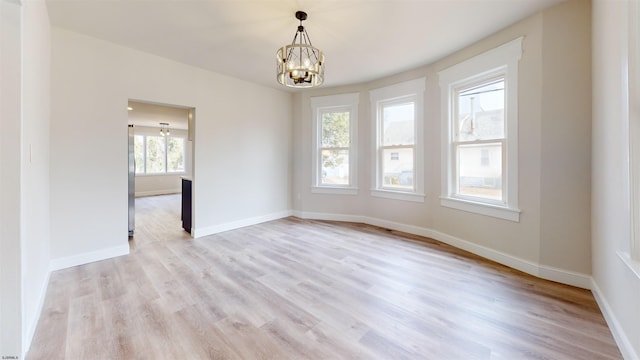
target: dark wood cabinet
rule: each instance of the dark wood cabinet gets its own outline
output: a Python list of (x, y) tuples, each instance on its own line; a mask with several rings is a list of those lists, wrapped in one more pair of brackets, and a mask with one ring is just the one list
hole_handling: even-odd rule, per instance
[(192, 182), (190, 179), (182, 178), (182, 200), (181, 213), (182, 225), (183, 229), (190, 233), (191, 233), (192, 223)]

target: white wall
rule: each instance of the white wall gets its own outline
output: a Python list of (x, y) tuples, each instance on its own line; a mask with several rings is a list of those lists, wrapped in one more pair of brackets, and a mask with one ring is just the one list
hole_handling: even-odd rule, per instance
[(23, 350), (27, 349), (33, 336), (44, 301), (49, 278), (50, 238), (49, 134), (50, 126), (50, 82), (51, 36), (47, 8), (44, 0), (23, 2), (22, 63), (22, 157), (21, 187), (22, 201), (21, 214), (22, 258), (23, 332)]
[(291, 94), (202, 70), (138, 51), (54, 27), (52, 31), (53, 47), (52, 64), (51, 169), (51, 251), (54, 267), (62, 267), (128, 252), (127, 223), (127, 99), (133, 99), (195, 108), (194, 195), (194, 227), (196, 236), (208, 234), (226, 226), (250, 219), (258, 220), (286, 215), (290, 207), (289, 157), (291, 133)]
[[(590, 127), (590, 45), (588, 33), (590, 26), (589, 3), (580, 0), (567, 2), (526, 19), (433, 64), (366, 84), (330, 89), (321, 89), (296, 95), (295, 147), (294, 208), (302, 217), (339, 218), (367, 222), (433, 237), (541, 277), (589, 288), (591, 267), (589, 227)], [(440, 150), (440, 92), (437, 72), (503, 44), (524, 35), (524, 50), (519, 69), (519, 202), (522, 213), (518, 223), (461, 211), (440, 206), (441, 155)], [(426, 76), (424, 143), (425, 147), (425, 203), (415, 203), (371, 197), (372, 143), (372, 124), (368, 94), (368, 90)], [(360, 91), (358, 166), (359, 192), (357, 196), (342, 196), (310, 193), (310, 173), (311, 116), (309, 97), (342, 93)]]
[(2, 0), (0, 4), (1, 49), (0, 54), (0, 103), (2, 125), (0, 191), (0, 287), (2, 295), (0, 299), (0, 355), (23, 357), (30, 344), (46, 293), (49, 271), (49, 165), (50, 29), (45, 1), (33, 1), (22, 3)]
[(0, 0), (0, 122), (2, 131), (0, 131), (0, 195), (0, 293), (0, 356), (20, 356), (22, 337), (21, 273), (20, 228), (21, 213), (20, 192), (20, 137), (21, 117), (20, 112), (21, 90), (20, 82), (21, 66), (20, 42), (21, 38), (21, 6), (14, 1)]
[(630, 229), (629, 154), (627, 62), (628, 38), (627, 17), (629, 13), (629, 2), (596, 0), (593, 4), (593, 104), (592, 189), (591, 194), (592, 208), (592, 241), (594, 290), (611, 328), (626, 359), (640, 359), (640, 278), (618, 257), (618, 252), (630, 252)]

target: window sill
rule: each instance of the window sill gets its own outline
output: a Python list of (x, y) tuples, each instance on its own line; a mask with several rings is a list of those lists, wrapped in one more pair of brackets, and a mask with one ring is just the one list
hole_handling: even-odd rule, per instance
[(350, 187), (321, 187), (315, 186), (311, 188), (311, 192), (315, 194), (325, 194), (346, 195), (357, 195), (358, 191), (358, 188)]
[(631, 258), (629, 253), (620, 251), (616, 252), (621, 259), (630, 269), (640, 280), (640, 261), (635, 260)]
[(465, 200), (446, 197), (441, 197), (441, 206), (469, 212), (492, 217), (498, 218), (515, 222), (519, 222), (520, 210), (516, 209), (512, 209), (495, 205), (487, 204)]
[(395, 191), (375, 189), (370, 191), (372, 196), (381, 198), (399, 200), (415, 202), (424, 203), (425, 195), (423, 194), (411, 193)]
[(185, 176), (186, 174), (186, 172), (169, 172), (167, 173), (145, 173), (135, 174), (136, 177), (146, 177), (165, 176)]

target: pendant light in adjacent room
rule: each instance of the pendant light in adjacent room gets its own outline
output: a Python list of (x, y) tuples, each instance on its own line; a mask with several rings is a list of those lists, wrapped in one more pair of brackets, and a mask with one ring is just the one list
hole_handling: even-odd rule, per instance
[(160, 135), (162, 136), (166, 136), (170, 135), (170, 129), (168, 128), (169, 124), (170, 123), (160, 123)]

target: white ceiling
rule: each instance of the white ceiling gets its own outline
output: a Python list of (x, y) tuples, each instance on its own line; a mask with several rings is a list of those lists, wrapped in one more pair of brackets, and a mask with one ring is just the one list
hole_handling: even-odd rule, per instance
[(275, 53), (278, 48), (292, 41), (298, 22), (294, 16), (295, 11), (302, 10), (308, 12), (308, 19), (304, 24), (314, 45), (325, 53), (326, 61), (325, 87), (364, 82), (427, 64), (475, 42), (515, 22), (563, 0), (285, 0), (278, 1), (260, 0), (47, 0), (52, 25), (100, 38), (129, 47), (223, 74), (277, 88)]

